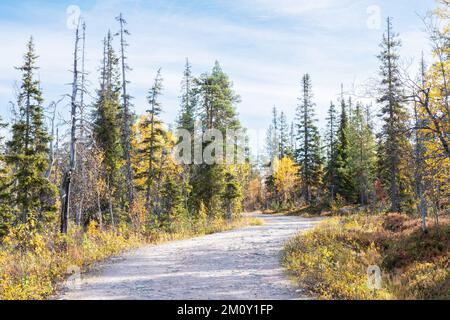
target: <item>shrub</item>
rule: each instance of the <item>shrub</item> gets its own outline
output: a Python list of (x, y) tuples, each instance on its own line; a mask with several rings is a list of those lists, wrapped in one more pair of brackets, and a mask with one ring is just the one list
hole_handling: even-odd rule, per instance
[[(297, 236), (286, 245), (283, 263), (286, 269), (294, 275), (300, 286), (319, 299), (448, 299), (450, 294), (450, 221), (445, 218), (440, 227), (432, 227), (425, 235), (420, 228), (420, 222), (399, 214), (391, 214), (384, 216), (370, 216), (358, 215), (332, 218), (324, 222), (312, 231)], [(381, 266), (383, 287), (379, 290), (371, 290), (368, 286), (367, 269), (373, 265)]]

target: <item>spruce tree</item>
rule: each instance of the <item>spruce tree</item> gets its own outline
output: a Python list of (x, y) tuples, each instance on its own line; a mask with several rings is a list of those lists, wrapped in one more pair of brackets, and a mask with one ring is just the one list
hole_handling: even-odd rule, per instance
[[(192, 74), (191, 66), (188, 59), (186, 59), (186, 63), (181, 84), (181, 106), (179, 115), (177, 121), (177, 129), (183, 129), (189, 131), (192, 140), (197, 133), (195, 131), (196, 114), (197, 104), (194, 83), (194, 78)], [(192, 177), (194, 176), (196, 167), (192, 164), (184, 166), (182, 176), (183, 174), (183, 179), (182, 183), (183, 187), (183, 193), (185, 210), (189, 212), (189, 202), (192, 190)], [(194, 146), (192, 142), (191, 155), (191, 159), (193, 159), (194, 153)]]
[(295, 127), (295, 123), (293, 122), (292, 121), (290, 125), (289, 140), (289, 145), (288, 156), (294, 159), (295, 152), (296, 148)]
[(281, 111), (279, 118), (279, 135), (278, 133), (279, 139), (279, 158), (281, 159), (289, 153), (289, 135), (288, 137), (289, 131), (289, 127), (287, 121), (286, 116), (283, 111), (282, 113)]
[(160, 183), (160, 190), (157, 191), (161, 194), (161, 212), (164, 217), (168, 217), (169, 222), (172, 224), (178, 220), (186, 217), (187, 209), (185, 202), (186, 201), (183, 189), (183, 178), (181, 174), (184, 169), (178, 165), (170, 155), (177, 140), (172, 140), (172, 135), (168, 131), (165, 142), (166, 152), (163, 153), (166, 159), (163, 163), (163, 166), (160, 171), (163, 182)]
[(191, 66), (188, 59), (186, 59), (186, 63), (182, 81), (181, 86), (182, 93), (181, 94), (181, 110), (177, 121), (177, 125), (179, 129), (183, 129), (187, 130), (193, 134), (195, 124), (196, 108), (196, 104), (194, 88), (194, 78), (192, 75)]
[(96, 144), (102, 153), (102, 164), (104, 171), (104, 177), (108, 192), (108, 202), (110, 221), (113, 226), (115, 225), (114, 211), (117, 211), (117, 205), (113, 198), (118, 189), (119, 182), (121, 179), (121, 161), (123, 153), (121, 142), (121, 125), (120, 120), (121, 116), (120, 93), (121, 88), (120, 84), (118, 66), (119, 61), (112, 46), (112, 36), (109, 32), (104, 43), (104, 54), (100, 82), (101, 80), (100, 88), (97, 93), (98, 97), (94, 105), (93, 118), (93, 133)]
[(225, 189), (223, 194), (223, 198), (224, 204), (226, 211), (226, 215), (228, 219), (232, 219), (233, 215), (233, 209), (235, 200), (240, 200), (242, 197), (241, 187), (238, 182), (236, 177), (232, 172), (227, 172), (225, 176)]
[(280, 151), (281, 153), (280, 146), (281, 148), (280, 139), (280, 119), (278, 115), (278, 111), (275, 105), (272, 110), (272, 129), (273, 127), (272, 136), (272, 145), (273, 149), (272, 154), (273, 158), (280, 158)]
[(271, 163), (275, 157), (276, 152), (274, 151), (275, 149), (274, 141), (273, 136), (274, 138), (274, 129), (272, 124), (270, 124), (266, 132), (265, 146), (266, 150), (266, 155)]
[(299, 101), (296, 116), (296, 133), (297, 142), (296, 159), (300, 166), (300, 174), (303, 186), (302, 192), (305, 200), (308, 204), (312, 202), (312, 190), (315, 186), (317, 188), (321, 178), (320, 176), (322, 167), (321, 159), (322, 159), (320, 147), (320, 137), (316, 123), (313, 97), (311, 80), (309, 74), (305, 74), (302, 80), (302, 97)]
[(37, 58), (32, 37), (28, 43), (23, 65), (16, 69), (22, 72), (22, 80), (17, 104), (19, 109), (18, 119), (12, 126), (12, 137), (7, 146), (6, 162), (14, 168), (12, 178), (11, 199), (12, 207), (20, 213), (20, 219), (24, 224), (31, 220), (35, 223), (41, 224), (54, 219), (56, 211), (56, 188), (45, 176), (48, 166), (48, 146), (51, 139), (44, 125), (43, 100), (39, 81), (34, 78), (34, 71), (38, 69), (36, 65)]
[(353, 113), (349, 130), (349, 135), (352, 142), (350, 148), (350, 171), (355, 189), (355, 195), (361, 205), (367, 205), (373, 192), (373, 187), (375, 179), (376, 165), (376, 154), (375, 137), (364, 111), (363, 106), (359, 103), (357, 103)]
[(349, 139), (349, 120), (347, 110), (347, 106), (343, 97), (341, 99), (341, 111), (339, 127), (337, 134), (338, 140), (336, 148), (335, 169), (336, 194), (338, 194), (343, 197), (348, 201), (351, 202), (355, 200), (355, 196), (353, 182), (350, 167), (350, 148), (351, 142)]
[(1, 130), (7, 127), (7, 125), (3, 123), (0, 117), (0, 241), (8, 232), (10, 227), (14, 220), (14, 213), (11, 206), (10, 191), (11, 193), (11, 175), (5, 162), (5, 152), (3, 144), (3, 138)]
[(325, 182), (330, 194), (331, 200), (334, 200), (336, 194), (335, 193), (337, 185), (336, 176), (337, 178), (336, 167), (336, 153), (338, 138), (337, 139), (338, 127), (338, 116), (336, 108), (333, 102), (331, 102), (328, 112), (326, 132), (326, 145), (327, 163), (325, 175)]
[(130, 34), (126, 27), (127, 23), (122, 14), (115, 18), (120, 23), (120, 30), (117, 34), (120, 38), (120, 57), (122, 81), (121, 83), (122, 97), (121, 115), (122, 123), (122, 140), (123, 158), (125, 161), (125, 168), (126, 190), (128, 201), (129, 212), (132, 213), (134, 202), (133, 170), (131, 160), (131, 140), (132, 114), (130, 101), (132, 97), (128, 94), (127, 87), (129, 83), (127, 79), (127, 71), (131, 70), (127, 63), (126, 50), (128, 44), (125, 37)]
[(280, 149), (281, 145), (280, 136), (280, 118), (278, 115), (278, 109), (274, 106), (272, 110), (272, 120), (271, 124), (268, 129), (266, 135), (266, 139), (267, 155), (271, 162), (276, 158), (280, 158)]
[(158, 176), (162, 169), (161, 163), (162, 155), (159, 155), (162, 151), (164, 144), (164, 133), (159, 117), (162, 110), (159, 99), (162, 93), (162, 80), (161, 69), (159, 69), (156, 76), (154, 83), (148, 94), (148, 102), (150, 107), (147, 111), (146, 121), (142, 122), (141, 125), (149, 130), (149, 134), (142, 142), (143, 147), (139, 151), (143, 158), (147, 163), (147, 170), (145, 173), (146, 199), (146, 208), (150, 217), (154, 208), (158, 215), (160, 208), (157, 208), (158, 202), (154, 196), (160, 190), (156, 190), (155, 185)]
[(379, 136), (379, 148), (378, 152), (379, 162), (379, 175), (381, 180), (388, 190), (391, 204), (390, 210), (394, 212), (405, 211), (410, 205), (411, 197), (411, 184), (406, 162), (411, 150), (410, 143), (408, 139), (407, 120), (407, 113), (403, 104), (404, 98), (402, 84), (400, 76), (398, 50), (401, 45), (398, 35), (393, 32), (391, 18), (387, 18), (387, 30), (383, 37), (383, 41), (381, 45), (382, 51), (378, 57), (380, 61), (380, 74), (381, 78), (380, 95), (377, 102), (382, 106), (381, 113), (383, 124), (382, 130)]

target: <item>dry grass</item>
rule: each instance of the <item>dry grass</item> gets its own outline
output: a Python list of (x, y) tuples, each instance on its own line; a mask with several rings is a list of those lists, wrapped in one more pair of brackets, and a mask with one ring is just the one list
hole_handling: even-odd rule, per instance
[[(150, 243), (157, 243), (219, 232), (252, 225), (261, 225), (263, 220), (247, 217), (243, 217), (229, 221), (219, 218), (203, 221), (193, 221), (189, 223), (173, 223), (167, 231), (152, 229), (145, 231), (145, 235), (133, 233), (125, 224), (115, 231), (98, 229), (95, 224), (91, 224), (86, 232), (72, 226), (70, 235), (65, 236), (53, 231), (37, 232), (29, 226), (21, 226), (14, 228), (4, 240), (0, 249), (0, 300), (42, 300), (53, 296), (59, 284), (67, 278), (73, 270), (86, 270), (96, 262), (118, 255), (125, 251)], [(55, 230), (51, 226), (48, 230)]]
[[(285, 248), (284, 266), (291, 272), (302, 287), (306, 287), (311, 294), (321, 299), (450, 299), (450, 219), (442, 218), (439, 228), (430, 221), (428, 233), (422, 233), (420, 220), (397, 214), (377, 216), (355, 215), (348, 217), (337, 217), (327, 220), (314, 230), (306, 234), (297, 236)], [(372, 265), (379, 265), (383, 276), (383, 286), (381, 290), (372, 291), (368, 286), (367, 268)]]

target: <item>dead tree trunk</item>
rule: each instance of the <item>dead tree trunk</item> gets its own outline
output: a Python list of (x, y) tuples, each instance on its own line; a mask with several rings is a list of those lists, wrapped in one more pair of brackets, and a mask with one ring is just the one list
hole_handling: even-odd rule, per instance
[(69, 163), (65, 170), (63, 181), (61, 198), (62, 202), (61, 217), (61, 233), (67, 234), (68, 231), (70, 203), (70, 192), (73, 173), (76, 167), (76, 134), (77, 112), (78, 75), (78, 62), (79, 40), (80, 40), (79, 33), (79, 26), (78, 24), (75, 34), (74, 64), (73, 67), (73, 77), (71, 101), (71, 125), (70, 144)]
[(78, 190), (80, 194), (80, 198), (77, 207), (76, 219), (76, 223), (79, 227), (81, 225), (81, 221), (83, 217), (84, 205), (85, 196), (87, 187), (86, 184), (87, 179), (86, 174), (86, 154), (87, 150), (86, 141), (85, 114), (84, 95), (86, 91), (86, 83), (85, 60), (86, 27), (86, 25), (83, 21), (82, 28), (82, 41), (81, 72), (81, 88), (80, 92), (79, 115), (79, 135), (77, 140), (78, 162), (79, 173)]

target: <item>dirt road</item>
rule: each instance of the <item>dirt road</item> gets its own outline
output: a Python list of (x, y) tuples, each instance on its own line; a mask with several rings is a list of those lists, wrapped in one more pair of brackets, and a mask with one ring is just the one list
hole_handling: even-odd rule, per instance
[(252, 227), (180, 241), (153, 246), (147, 246), (100, 264), (92, 271), (82, 276), (76, 288), (72, 288), (61, 295), (59, 299), (80, 300), (88, 299), (99, 300), (159, 300), (163, 299), (174, 300), (182, 299), (191, 300), (221, 300), (254, 299), (258, 300), (275, 299), (298, 299), (303, 297), (289, 281), (280, 266), (280, 255), (284, 243), (296, 233), (313, 227), (318, 220), (304, 219), (299, 217), (255, 215), (265, 221), (265, 225)]

